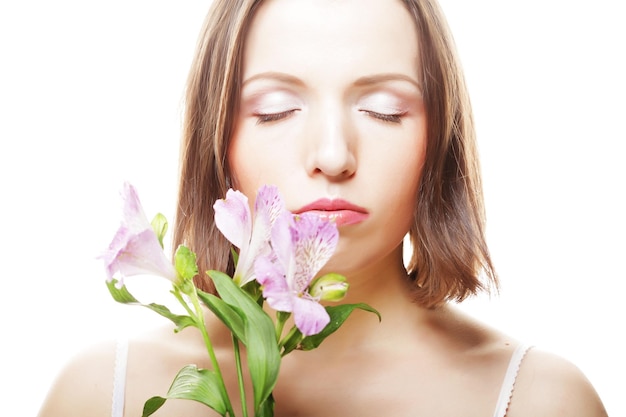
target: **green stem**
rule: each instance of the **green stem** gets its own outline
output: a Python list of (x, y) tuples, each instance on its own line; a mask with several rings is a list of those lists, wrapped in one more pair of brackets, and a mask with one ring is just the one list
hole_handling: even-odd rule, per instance
[(291, 339), (298, 330), (296, 326), (293, 326), (287, 334), (283, 339), (279, 341), (279, 349), (282, 349), (287, 341)]
[[(292, 314), (285, 312), (277, 311), (276, 314), (277, 319), (275, 324), (276, 340), (278, 342), (280, 342), (285, 323), (290, 316)], [(283, 345), (278, 345), (281, 346)]]
[(242, 405), (242, 409), (243, 417), (247, 417), (247, 406), (245, 390), (243, 378), (239, 340), (231, 333), (233, 343), (236, 362), (236, 367), (239, 385), (240, 396)]
[(172, 293), (185, 309), (187, 312), (192, 318), (196, 316), (196, 314), (191, 308), (190, 309), (188, 304), (184, 299), (181, 293), (178, 289), (179, 288), (174, 288), (176, 289), (171, 291)]
[(193, 318), (194, 318), (201, 333), (211, 361), (214, 372), (217, 374), (221, 383), (221, 389), (225, 394), (226, 406), (228, 415), (234, 417), (235, 415), (234, 410), (230, 401), (219, 365), (218, 361), (208, 334), (204, 319), (204, 313), (199, 301), (196, 291), (192, 291), (189, 297), (195, 310), (195, 314), (190, 308), (183, 298), (178, 288), (176, 288), (173, 292), (175, 296)]

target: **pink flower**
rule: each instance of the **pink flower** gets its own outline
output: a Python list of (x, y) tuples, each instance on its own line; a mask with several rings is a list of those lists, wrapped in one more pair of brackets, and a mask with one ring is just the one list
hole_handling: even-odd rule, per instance
[(317, 334), (327, 325), (330, 319), (328, 314), (317, 298), (308, 293), (310, 283), (322, 267), (330, 258), (335, 250), (339, 235), (335, 224), (312, 214), (306, 213), (294, 216), (287, 212), (277, 219), (272, 231), (271, 240), (274, 255), (260, 257), (255, 264), (257, 280), (262, 286), (264, 296), (271, 307), (278, 311), (292, 312), (296, 326), (305, 336)]
[(135, 189), (131, 184), (125, 183), (121, 192), (123, 201), (123, 218), (120, 226), (108, 248), (100, 257), (104, 262), (109, 283), (117, 274), (119, 279), (117, 286), (122, 287), (124, 277), (143, 274), (153, 274), (175, 281), (176, 277), (175, 269), (165, 255), (158, 238), (147, 219), (144, 212)]
[(239, 249), (238, 263), (232, 279), (241, 287), (255, 278), (254, 263), (256, 257), (270, 253), (269, 243), (272, 226), (281, 212), (286, 210), (277, 188), (273, 186), (264, 186), (259, 189), (255, 202), (254, 218), (252, 218), (247, 197), (240, 192), (229, 189), (225, 199), (218, 200), (214, 205), (216, 226), (229, 241)]

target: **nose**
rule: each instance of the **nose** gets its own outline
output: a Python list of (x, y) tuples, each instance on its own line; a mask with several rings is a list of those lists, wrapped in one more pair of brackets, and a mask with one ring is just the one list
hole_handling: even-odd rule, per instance
[(350, 125), (349, 118), (340, 112), (332, 112), (333, 115), (325, 114), (313, 122), (317, 127), (310, 130), (311, 135), (310, 139), (312, 144), (308, 156), (308, 170), (311, 175), (321, 174), (335, 181), (345, 179), (351, 177), (357, 170), (356, 143), (354, 136), (354, 132)]

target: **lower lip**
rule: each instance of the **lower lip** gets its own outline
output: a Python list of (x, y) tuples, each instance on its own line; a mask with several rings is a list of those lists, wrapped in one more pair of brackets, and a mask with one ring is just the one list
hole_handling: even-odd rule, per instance
[(338, 227), (348, 225), (352, 225), (360, 223), (367, 219), (369, 217), (368, 213), (359, 212), (351, 210), (336, 210), (330, 211), (316, 210), (306, 211), (315, 214), (326, 220), (331, 220), (335, 222)]

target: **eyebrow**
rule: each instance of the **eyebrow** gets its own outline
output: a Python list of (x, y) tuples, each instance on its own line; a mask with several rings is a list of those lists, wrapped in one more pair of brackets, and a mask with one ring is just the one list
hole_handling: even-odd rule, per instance
[(422, 89), (422, 85), (418, 81), (411, 77), (404, 74), (398, 73), (383, 73), (370, 76), (365, 76), (358, 79), (354, 82), (354, 86), (366, 86), (380, 83), (388, 81), (405, 81), (410, 83), (416, 87), (421, 93)]
[(248, 78), (243, 81), (242, 86), (244, 86), (249, 83), (253, 81), (261, 79), (265, 79), (283, 82), (283, 83), (301, 86), (305, 86), (304, 85), (303, 81), (296, 77), (280, 72), (270, 71), (256, 74)]
[[(422, 89), (421, 84), (413, 78), (404, 74), (398, 73), (382, 73), (369, 76), (360, 77), (353, 84), (358, 87), (373, 85), (389, 81), (405, 81), (410, 83), (416, 87), (421, 93)], [(243, 81), (242, 86), (259, 79), (265, 79), (277, 81), (292, 85), (301, 86), (305, 85), (301, 79), (285, 73), (272, 71), (268, 71), (251, 76)]]

